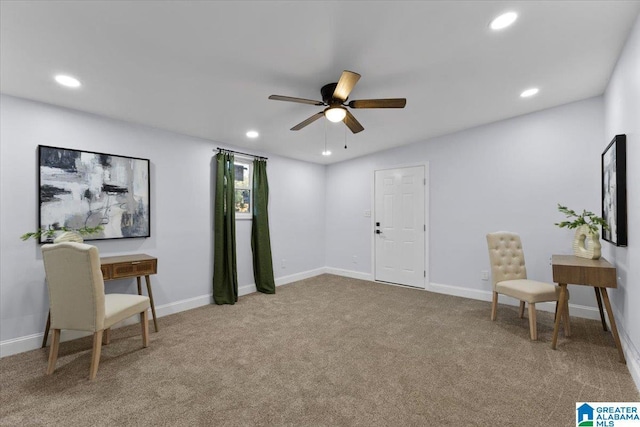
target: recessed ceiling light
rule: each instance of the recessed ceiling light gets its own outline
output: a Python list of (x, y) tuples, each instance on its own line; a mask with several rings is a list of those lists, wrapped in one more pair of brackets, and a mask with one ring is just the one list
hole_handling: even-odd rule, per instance
[(539, 91), (539, 89), (537, 88), (531, 88), (524, 91), (519, 95), (524, 98), (530, 97), (536, 95)]
[(248, 138), (256, 138), (260, 135), (259, 134), (257, 131), (251, 130), (245, 133)]
[(496, 30), (500, 30), (505, 28), (513, 24), (516, 20), (518, 16), (516, 12), (507, 12), (497, 17), (491, 21), (490, 25), (491, 29)]
[(65, 75), (56, 75), (55, 78), (56, 82), (62, 85), (67, 87), (76, 88), (81, 86), (81, 84), (79, 80), (71, 76)]
[(322, 155), (325, 156), (329, 156), (331, 155), (331, 151), (327, 150), (326, 150), (322, 152)]

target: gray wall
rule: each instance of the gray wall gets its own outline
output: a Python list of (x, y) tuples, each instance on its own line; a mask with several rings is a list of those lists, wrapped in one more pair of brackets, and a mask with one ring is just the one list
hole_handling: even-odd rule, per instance
[[(209, 303), (212, 283), (213, 191), (212, 177), (214, 150), (221, 144), (3, 95), (0, 99), (0, 316), (0, 341), (19, 339), (41, 333), (46, 319), (48, 301), (39, 246), (34, 241), (22, 242), (18, 236), (37, 227), (37, 148), (39, 144), (147, 158), (151, 159), (151, 237), (146, 239), (129, 239), (95, 242), (103, 256), (140, 252), (159, 257), (159, 273), (152, 277), (155, 302), (161, 314), (166, 314)], [(324, 212), (325, 167), (275, 156), (270, 156), (268, 167), (272, 247), (277, 281), (324, 266), (324, 220), (316, 212)], [(251, 221), (238, 221), (237, 233), (239, 285), (245, 293), (254, 289), (250, 242)], [(107, 292), (135, 292), (134, 281), (127, 280), (108, 283)], [(286, 269), (281, 269), (281, 259), (287, 259)]]
[[(604, 138), (604, 111), (602, 98), (598, 97), (483, 126), (330, 166), (327, 171), (327, 266), (373, 274), (371, 248), (373, 232), (370, 219), (363, 216), (363, 210), (373, 209), (372, 181), (374, 170), (402, 165), (429, 163), (429, 278), (430, 283), (462, 289), (464, 295), (489, 295), (491, 283), (481, 280), (480, 272), (489, 268), (485, 236), (487, 232), (505, 230), (518, 232), (522, 236), (529, 278), (551, 282), (550, 255), (571, 253), (573, 232), (553, 226), (564, 217), (555, 209), (558, 202), (576, 209), (600, 210), (600, 155)], [(571, 289), (571, 303), (593, 307), (595, 303), (592, 289)], [(351, 258), (356, 255), (360, 263), (354, 265)]]
[(627, 187), (628, 209), (628, 248), (617, 248), (609, 244), (604, 245), (604, 256), (616, 265), (618, 272), (618, 289), (611, 291), (613, 303), (615, 307), (617, 321), (624, 335), (622, 339), (627, 341), (630, 352), (627, 352), (627, 361), (636, 382), (640, 387), (640, 209), (640, 17), (639, 17), (620, 57), (605, 93), (605, 139), (601, 146), (602, 151), (615, 134), (627, 134)]

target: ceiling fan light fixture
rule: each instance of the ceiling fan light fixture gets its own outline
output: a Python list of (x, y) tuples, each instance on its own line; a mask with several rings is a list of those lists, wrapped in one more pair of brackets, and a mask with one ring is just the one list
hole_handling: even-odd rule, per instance
[(323, 156), (329, 156), (331, 155), (331, 151), (329, 150), (324, 150), (322, 153)]
[(328, 120), (332, 122), (336, 122), (336, 123), (341, 121), (345, 118), (346, 114), (346, 109), (343, 107), (329, 107), (331, 108), (327, 108), (324, 112), (325, 116)]

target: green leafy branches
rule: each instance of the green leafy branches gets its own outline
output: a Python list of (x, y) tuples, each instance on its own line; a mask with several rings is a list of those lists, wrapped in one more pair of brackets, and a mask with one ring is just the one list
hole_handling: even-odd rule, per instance
[(73, 231), (77, 232), (82, 235), (89, 235), (94, 234), (104, 229), (105, 228), (100, 225), (96, 227), (84, 227), (77, 229), (71, 229), (67, 227), (53, 228), (49, 227), (48, 229), (39, 229), (34, 232), (30, 232), (26, 233), (21, 236), (21, 240), (25, 241), (31, 238), (40, 239), (41, 237), (52, 238), (56, 235), (57, 232), (66, 231)]
[(583, 210), (582, 214), (578, 214), (577, 212), (559, 204), (558, 205), (558, 210), (563, 213), (564, 213), (567, 218), (576, 218), (570, 221), (567, 220), (554, 224), (561, 228), (568, 227), (566, 228), (573, 229), (585, 225), (587, 226), (592, 233), (598, 233), (599, 227), (600, 226), (605, 229), (609, 229), (608, 223), (601, 217), (596, 215), (592, 212)]

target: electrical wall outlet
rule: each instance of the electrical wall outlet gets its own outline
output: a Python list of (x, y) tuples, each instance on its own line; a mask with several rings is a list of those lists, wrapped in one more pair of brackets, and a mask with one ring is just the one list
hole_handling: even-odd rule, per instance
[(371, 210), (365, 210), (364, 213), (364, 217), (371, 217)]
[(281, 262), (281, 267), (282, 269), (286, 269), (286, 259), (282, 259)]
[(484, 281), (488, 281), (489, 279), (489, 272), (487, 271), (481, 271), (481, 279)]
[(352, 258), (352, 263), (354, 264), (358, 264), (358, 257), (354, 255)]

